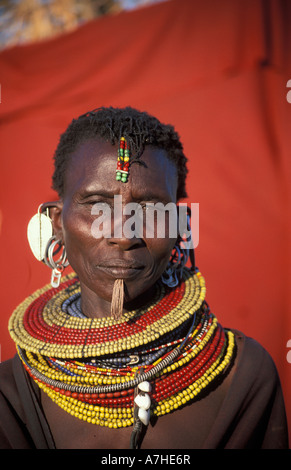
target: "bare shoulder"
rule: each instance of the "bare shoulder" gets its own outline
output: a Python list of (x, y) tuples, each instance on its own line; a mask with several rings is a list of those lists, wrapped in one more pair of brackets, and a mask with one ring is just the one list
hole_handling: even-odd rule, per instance
[(239, 331), (233, 330), (236, 338), (237, 350), (237, 363), (236, 365), (238, 374), (243, 374), (245, 378), (258, 382), (262, 381), (265, 383), (266, 379), (277, 382), (278, 378), (278, 374), (276, 366), (270, 354), (259, 342), (252, 338), (247, 336)]

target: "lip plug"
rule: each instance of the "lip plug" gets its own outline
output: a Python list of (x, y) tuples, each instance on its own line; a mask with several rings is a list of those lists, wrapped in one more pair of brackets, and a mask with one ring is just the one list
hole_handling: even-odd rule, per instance
[(114, 283), (112, 296), (111, 307), (111, 315), (115, 320), (119, 320), (121, 317), (123, 312), (124, 292), (124, 283), (123, 279), (116, 279)]

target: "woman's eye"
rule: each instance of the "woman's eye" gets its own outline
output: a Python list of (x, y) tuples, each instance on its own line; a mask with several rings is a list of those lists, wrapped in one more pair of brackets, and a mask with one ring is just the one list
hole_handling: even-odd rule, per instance
[(90, 207), (96, 211), (97, 211), (99, 207), (100, 210), (104, 210), (110, 208), (111, 208), (111, 203), (106, 202), (98, 200), (92, 199), (88, 199), (90, 200), (85, 201), (85, 205)]
[(97, 208), (97, 206), (104, 207), (108, 205), (108, 204), (102, 201), (97, 201), (91, 200), (93, 201), (89, 201), (88, 204), (92, 205), (96, 205)]
[(96, 214), (99, 212), (106, 212), (111, 211), (111, 204), (110, 204), (106, 202), (99, 202), (93, 201), (90, 203), (91, 207), (91, 212)]

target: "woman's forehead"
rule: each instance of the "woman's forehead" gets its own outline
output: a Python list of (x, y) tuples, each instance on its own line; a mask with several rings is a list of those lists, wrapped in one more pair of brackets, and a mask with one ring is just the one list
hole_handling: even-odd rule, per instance
[(95, 139), (86, 141), (79, 145), (75, 152), (71, 155), (70, 162), (67, 168), (65, 178), (65, 193), (69, 192), (71, 197), (76, 192), (80, 192), (84, 191), (91, 192), (106, 191), (113, 194), (121, 194), (129, 185), (136, 198), (142, 198), (145, 193), (151, 194), (153, 198), (158, 199), (159, 198), (176, 201), (177, 185), (177, 170), (174, 162), (170, 161), (165, 150), (150, 146), (146, 146), (145, 150), (140, 159), (140, 162), (133, 163), (130, 167), (128, 183), (124, 183), (116, 180), (116, 174), (118, 145), (113, 145), (109, 142)]

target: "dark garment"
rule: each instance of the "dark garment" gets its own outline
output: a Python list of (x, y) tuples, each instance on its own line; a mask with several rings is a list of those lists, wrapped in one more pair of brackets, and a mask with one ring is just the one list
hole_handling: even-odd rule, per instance
[[(203, 449), (288, 449), (288, 437), (285, 410), (280, 383), (274, 363), (265, 349), (255, 341), (239, 333), (235, 333), (240, 337), (242, 348), (234, 377), (220, 409), (213, 414), (213, 425), (203, 445)], [(55, 449), (54, 441), (40, 403), (40, 392), (38, 388), (29, 378), (17, 355), (14, 358), (0, 365), (0, 449)], [(199, 426), (193, 426), (193, 447), (195, 447), (195, 433), (199, 433)], [(200, 406), (198, 401), (195, 406)]]

